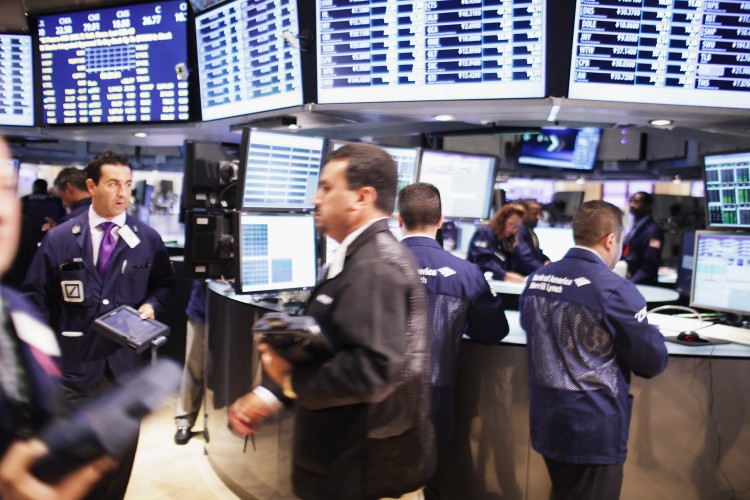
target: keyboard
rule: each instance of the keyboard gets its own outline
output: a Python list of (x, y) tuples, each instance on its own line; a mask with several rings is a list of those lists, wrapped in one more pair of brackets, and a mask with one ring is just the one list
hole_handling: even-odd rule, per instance
[(723, 340), (734, 343), (746, 345), (750, 346), (750, 329), (734, 327), (720, 324), (714, 324), (698, 331), (701, 336), (711, 339)]
[(703, 332), (705, 332), (712, 323), (708, 321), (702, 321), (696, 318), (654, 313), (649, 313), (647, 317), (650, 324), (657, 326), (663, 335), (667, 336), (679, 334), (684, 331), (696, 331), (699, 335), (703, 336)]

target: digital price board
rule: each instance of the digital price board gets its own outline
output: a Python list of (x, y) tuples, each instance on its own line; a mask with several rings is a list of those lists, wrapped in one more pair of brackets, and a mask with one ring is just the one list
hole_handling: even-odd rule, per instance
[(297, 42), (299, 27), (296, 0), (235, 0), (196, 16), (196, 32), (202, 115), (203, 120), (211, 120), (302, 105), (303, 101), (299, 48)]
[(0, 125), (19, 126), (34, 126), (34, 96), (32, 52), (31, 36), (27, 35), (0, 34)]
[(46, 125), (65, 124), (125, 123), (184, 121), (189, 120), (189, 91), (187, 79), (187, 36), (188, 2), (181, 0), (166, 0), (152, 3), (38, 16), (37, 22), (42, 94), (42, 121)]
[(569, 89), (569, 98), (628, 102), (738, 108), (750, 108), (750, 1), (697, 0), (577, 0), (576, 20)]
[(707, 205), (708, 226), (714, 228), (722, 228), (735, 227), (745, 229), (750, 229), (750, 152), (737, 152), (725, 154), (708, 155), (704, 156), (704, 170), (705, 190)]
[(317, 0), (318, 103), (340, 103), (519, 98), (543, 97), (545, 90), (545, 0)]

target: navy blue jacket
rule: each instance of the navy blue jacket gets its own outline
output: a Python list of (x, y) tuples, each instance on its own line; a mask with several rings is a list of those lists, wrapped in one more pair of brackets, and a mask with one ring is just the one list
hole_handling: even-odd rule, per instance
[(92, 201), (91, 196), (80, 200), (71, 210), (69, 213), (59, 218), (56, 222), (57, 225), (63, 224), (65, 222), (69, 220), (79, 216), (88, 211)]
[(46, 222), (45, 216), (55, 220), (65, 215), (66, 212), (60, 198), (47, 194), (31, 194), (21, 197), (22, 207), (22, 213), (28, 217), (31, 230), (31, 238), (35, 243), (39, 243), (45, 235), (42, 227)]
[(546, 256), (538, 245), (535, 247), (531, 229), (523, 225), (522, 226), (517, 236), (518, 244), (515, 251), (516, 256), (515, 263), (515, 271), (525, 276), (530, 274), (543, 266), (546, 262), (552, 260)]
[(123, 238), (119, 237), (110, 261), (108, 273), (103, 280), (94, 267), (88, 212), (52, 229), (42, 243), (31, 265), (22, 289), (30, 300), (43, 312), (58, 337), (62, 353), (63, 380), (65, 385), (75, 390), (87, 389), (97, 383), (104, 374), (107, 364), (117, 379), (140, 364), (139, 356), (132, 351), (92, 331), (91, 326), (96, 318), (122, 304), (137, 308), (147, 301), (157, 312), (164, 311), (174, 295), (175, 281), (171, 264), (165, 247), (159, 233), (137, 219), (127, 216), (126, 223), (141, 241), (133, 248), (129, 247)]
[(59, 353), (54, 335), (42, 321), (36, 310), (16, 292), (3, 287), (0, 291), (5, 308), (9, 313), (11, 320), (8, 324), (0, 326), (9, 328), (17, 343), (31, 400), (30, 405), (29, 419), (23, 426), (12, 405), (0, 387), (0, 460), (14, 440), (30, 437), (21, 433), (21, 427), (27, 428), (34, 434), (55, 415), (62, 412), (65, 407), (58, 389), (59, 370), (54, 359)]
[(428, 310), (432, 347), (431, 383), (432, 387), (432, 416), (439, 444), (450, 441), (454, 435), (455, 393), (457, 379), (458, 357), (463, 335), (467, 335), (475, 340), (490, 345), (499, 343), (508, 333), (509, 328), (501, 299), (493, 295), (487, 282), (478, 266), (456, 257), (445, 251), (434, 239), (424, 236), (411, 236), (403, 239), (402, 243), (410, 249), (420, 266), (419, 273), (428, 293)]
[(648, 324), (646, 317), (646, 303), (633, 284), (613, 273), (596, 254), (586, 248), (574, 247), (560, 261), (549, 264), (530, 276), (520, 300), (521, 326), (527, 331), (527, 344), (530, 396), (530, 428), (533, 448), (545, 457), (568, 463), (595, 464), (621, 464), (625, 463), (633, 397), (629, 395), (631, 371), (640, 376), (650, 378), (662, 372), (667, 366), (668, 356), (663, 337), (657, 328)]
[(491, 271), (495, 280), (504, 280), (505, 274), (509, 271), (515, 271), (514, 264), (515, 252), (509, 252), (503, 249), (502, 242), (496, 235), (490, 226), (480, 226), (470, 240), (467, 255), (467, 260), (478, 265), (483, 272)]
[(664, 232), (651, 215), (647, 215), (643, 220), (637, 222), (633, 230), (626, 237), (624, 241), (623, 257), (627, 264), (627, 277), (633, 283), (658, 283), (658, 271), (664, 239)]

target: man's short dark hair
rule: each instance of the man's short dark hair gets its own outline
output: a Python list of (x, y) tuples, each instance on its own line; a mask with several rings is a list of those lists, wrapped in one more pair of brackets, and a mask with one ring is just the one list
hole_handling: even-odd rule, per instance
[(376, 207), (385, 213), (390, 214), (394, 211), (398, 182), (397, 165), (391, 156), (383, 149), (376, 145), (361, 143), (352, 143), (344, 146), (331, 153), (328, 157), (328, 161), (344, 159), (348, 161), (348, 166), (346, 172), (347, 181), (350, 189), (356, 189), (368, 186), (373, 187), (377, 194)]
[(522, 199), (515, 202), (521, 204), (527, 211), (531, 209), (531, 207), (536, 205), (541, 207), (541, 204), (535, 199), (529, 198), (525, 198), (527, 199)]
[(624, 225), (623, 220), (624, 214), (622, 210), (610, 203), (600, 200), (593, 200), (583, 203), (577, 210), (572, 220), (574, 241), (578, 245), (590, 247), (597, 245), (605, 236), (614, 233), (618, 241), (621, 241)]
[(440, 219), (442, 211), (440, 193), (438, 189), (432, 184), (419, 182), (404, 187), (398, 194), (398, 207), (399, 213), (407, 230), (411, 230), (428, 226), (436, 226)]
[(67, 183), (69, 183), (76, 189), (80, 191), (87, 192), (86, 180), (87, 178), (86, 172), (82, 168), (74, 167), (68, 167), (61, 170), (54, 181), (54, 185), (60, 190), (64, 189)]
[(48, 186), (48, 182), (44, 179), (38, 178), (33, 182), (32, 187), (32, 194), (47, 194)]
[(642, 201), (645, 206), (649, 207), (653, 206), (653, 195), (649, 193), (642, 191), (640, 191), (632, 194), (631, 197), (633, 196), (640, 195)]
[(93, 183), (98, 185), (99, 180), (101, 176), (101, 167), (106, 164), (109, 164), (122, 166), (126, 166), (132, 170), (132, 167), (127, 157), (118, 153), (111, 151), (106, 151), (95, 156), (88, 164), (86, 170), (86, 175), (88, 179), (92, 179)]

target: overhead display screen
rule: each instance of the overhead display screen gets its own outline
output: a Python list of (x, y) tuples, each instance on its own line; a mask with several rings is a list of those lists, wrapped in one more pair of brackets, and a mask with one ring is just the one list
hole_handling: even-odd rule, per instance
[(303, 101), (299, 47), (295, 44), (299, 30), (296, 0), (236, 0), (196, 16), (196, 32), (202, 115), (203, 120), (211, 120), (301, 105)]
[(691, 0), (577, 0), (574, 41), (569, 90), (569, 98), (627, 102), (738, 108), (750, 108), (750, 1)]
[(19, 126), (34, 126), (34, 114), (33, 71), (31, 37), (27, 35), (0, 34), (0, 125)]
[(543, 97), (545, 89), (545, 0), (433, 0), (429, 1), (375, 0), (317, 0), (318, 103), (342, 103)]
[(152, 3), (40, 16), (37, 20), (42, 93), (42, 121), (46, 125), (61, 124), (127, 123), (184, 121), (189, 119), (189, 107), (187, 41), (188, 2), (181, 0), (169, 0)]

